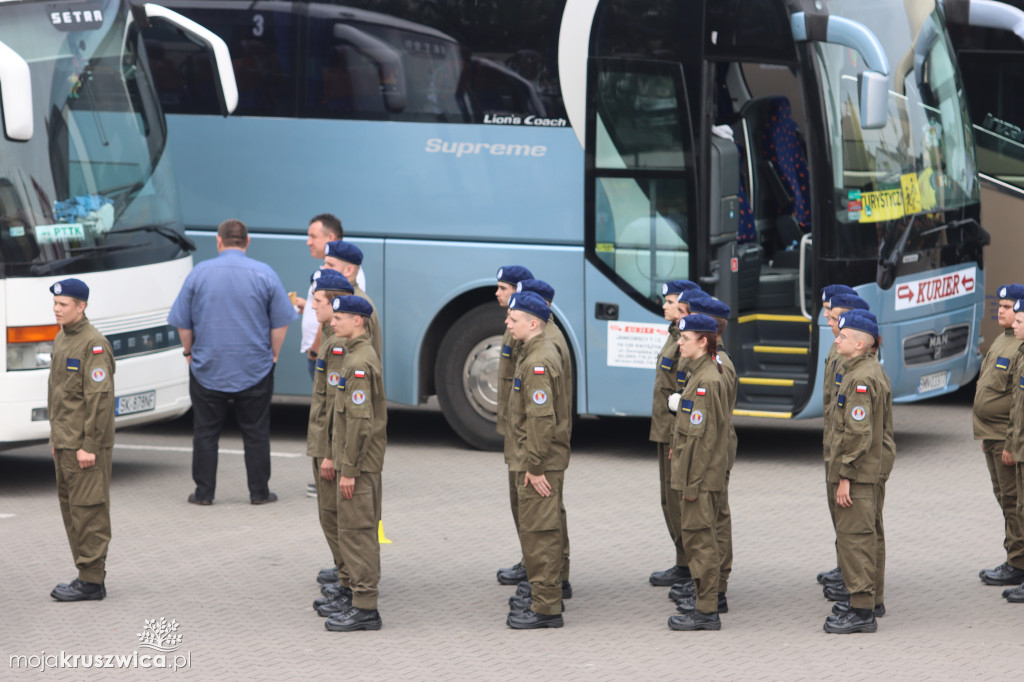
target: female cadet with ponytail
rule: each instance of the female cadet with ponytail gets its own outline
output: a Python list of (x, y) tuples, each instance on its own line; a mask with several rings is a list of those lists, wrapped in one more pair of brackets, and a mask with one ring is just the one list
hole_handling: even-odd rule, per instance
[(682, 615), (669, 617), (669, 628), (676, 630), (721, 630), (719, 610), (725, 610), (718, 597), (720, 558), (715, 526), (719, 496), (724, 487), (728, 461), (728, 439), (731, 416), (728, 407), (727, 392), (720, 365), (716, 361), (718, 325), (713, 318), (702, 314), (690, 314), (680, 320), (679, 350), (681, 362), (688, 362), (688, 374), (678, 408), (672, 439), (671, 460), (671, 484), (674, 492), (679, 495), (681, 537), (696, 591), (692, 610), (682, 610)]

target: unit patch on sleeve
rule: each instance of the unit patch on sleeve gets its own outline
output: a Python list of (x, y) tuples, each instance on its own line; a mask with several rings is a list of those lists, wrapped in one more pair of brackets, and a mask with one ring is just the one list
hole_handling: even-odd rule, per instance
[(357, 405), (360, 405), (364, 403), (366, 399), (366, 395), (364, 391), (360, 390), (357, 390), (352, 393), (352, 402)]
[(532, 394), (532, 399), (535, 404), (542, 405), (546, 403), (548, 399), (548, 396), (546, 392), (542, 390), (537, 390)]
[(91, 376), (93, 381), (97, 383), (101, 382), (105, 379), (106, 375), (105, 370), (101, 368), (97, 368), (93, 370)]
[(862, 421), (866, 418), (867, 412), (865, 408), (861, 406), (856, 406), (858, 407), (854, 407), (851, 413), (852, 418), (856, 421)]
[(699, 425), (703, 423), (704, 419), (703, 413), (699, 410), (695, 410), (691, 413), (690, 420), (691, 424), (695, 425)]
[(331, 372), (328, 376), (328, 381), (329, 385), (333, 386), (337, 386), (341, 380), (340, 374), (337, 372)]

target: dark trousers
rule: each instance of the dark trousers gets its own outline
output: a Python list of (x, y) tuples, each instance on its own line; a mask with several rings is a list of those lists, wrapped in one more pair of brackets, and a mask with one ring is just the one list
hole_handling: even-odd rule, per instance
[(196, 488), (196, 497), (201, 500), (213, 500), (215, 494), (219, 438), (227, 414), (228, 404), (233, 403), (235, 416), (242, 435), (249, 491), (251, 500), (263, 500), (269, 495), (268, 483), (271, 471), (270, 463), (269, 420), (271, 397), (273, 393), (273, 367), (268, 374), (253, 386), (238, 392), (223, 392), (204, 388), (190, 372), (190, 394), (193, 410), (193, 456), (192, 473)]

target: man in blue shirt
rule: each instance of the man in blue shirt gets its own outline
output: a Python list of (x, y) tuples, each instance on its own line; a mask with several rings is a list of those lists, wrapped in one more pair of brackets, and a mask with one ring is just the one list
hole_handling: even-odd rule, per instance
[(232, 402), (243, 439), (250, 500), (253, 505), (277, 501), (277, 496), (268, 489), (270, 473), (269, 410), (273, 387), (273, 370), (290, 322), (297, 317), (279, 277), (269, 265), (246, 257), (245, 252), (250, 242), (245, 224), (237, 220), (226, 220), (217, 229), (217, 258), (197, 264), (187, 278), (168, 316), (168, 323), (178, 328), (185, 356), (190, 366), (190, 393), (193, 409), (193, 477), (197, 490), (187, 498), (191, 504), (211, 505), (215, 494), (219, 436), (226, 416), (228, 403)]

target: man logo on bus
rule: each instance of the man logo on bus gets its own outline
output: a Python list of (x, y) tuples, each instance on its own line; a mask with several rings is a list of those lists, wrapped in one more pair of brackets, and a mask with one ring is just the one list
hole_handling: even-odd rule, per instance
[(105, 370), (101, 368), (97, 368), (91, 374), (93, 381), (98, 383), (103, 381), (105, 378)]
[(547, 394), (542, 390), (538, 390), (533, 393), (532, 399), (534, 403), (539, 405), (543, 405), (547, 402), (548, 398)]
[(856, 421), (863, 421), (865, 418), (867, 413), (865, 408), (861, 406), (858, 406), (852, 409), (851, 416)]

